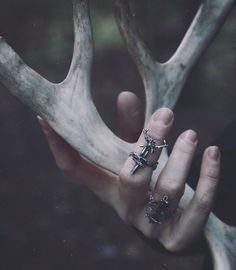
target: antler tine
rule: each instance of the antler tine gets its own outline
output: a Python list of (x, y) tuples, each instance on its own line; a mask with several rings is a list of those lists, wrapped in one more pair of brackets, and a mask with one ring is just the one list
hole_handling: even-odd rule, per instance
[(131, 12), (129, 5), (128, 0), (115, 0), (115, 13), (118, 26), (127, 48), (135, 63), (136, 64), (143, 81), (144, 86), (146, 95), (146, 122), (150, 116), (159, 106), (161, 98), (161, 94), (157, 86), (157, 81), (156, 76), (161, 70), (161, 64), (155, 61), (154, 60), (149, 50), (140, 37), (138, 31), (136, 23), (134, 17)]
[(190, 71), (203, 52), (209, 45), (215, 34), (219, 29), (227, 15), (230, 10), (235, 2), (235, 0), (204, 0), (200, 6), (198, 11), (191, 25), (185, 35), (181, 43), (175, 53), (168, 62), (165, 63), (166, 73), (164, 74), (172, 76), (177, 85), (177, 87), (166, 89), (165, 96), (163, 102), (169, 106), (173, 107), (179, 96), (183, 85)]
[(93, 45), (88, 4), (86, 0), (73, 0), (74, 36), (74, 49), (71, 66), (67, 78), (59, 85), (61, 89), (60, 94), (60, 99), (58, 105), (56, 121), (49, 121), (50, 125), (65, 139), (84, 156), (98, 165), (107, 169), (118, 174), (122, 166), (129, 153), (130, 145), (121, 140), (111, 132), (100, 117), (95, 107), (91, 97), (90, 86), (90, 81), (91, 65), (93, 54)]
[(93, 49), (88, 8), (86, 0), (73, 0), (75, 43), (71, 67), (67, 77), (61, 84), (54, 84), (49, 82), (27, 66), (23, 62), (20, 58), (7, 44), (1, 37), (0, 42), (0, 79), (7, 88), (22, 101), (47, 120), (54, 130), (65, 139), (76, 149), (87, 158), (96, 164), (118, 174), (124, 162), (128, 155), (131, 145), (121, 140), (110, 131), (104, 123), (98, 113), (92, 101), (90, 90), (90, 72)]
[(85, 76), (89, 83), (90, 72), (92, 59), (93, 55), (93, 43), (91, 30), (89, 9), (87, 2), (84, 0), (83, 1), (79, 0), (72, 0), (73, 8), (74, 35), (74, 47), (72, 60), (69, 72), (67, 77), (63, 83), (72, 83), (79, 84), (77, 80), (81, 81), (81, 77)]
[(218, 30), (231, 7), (234, 4), (235, 0), (216, 0), (218, 1), (204, 0), (200, 8), (184, 38), (176, 52), (171, 58), (170, 60), (163, 64), (154, 61), (145, 45), (140, 39), (137, 33), (137, 27), (130, 11), (128, 4), (128, 0), (115, 0), (115, 4), (118, 10), (116, 18), (122, 35), (127, 45), (128, 49), (136, 64), (143, 80), (146, 94), (146, 122), (150, 116), (158, 107), (165, 106), (172, 108), (175, 106), (184, 84), (191, 69), (203, 51), (208, 46), (216, 31)]
[(55, 103), (55, 85), (51, 83), (38, 74), (25, 64), (22, 60), (17, 54), (7, 43), (1, 36), (0, 39), (0, 79), (3, 84), (16, 96), (23, 102), (32, 108), (38, 113), (40, 114), (45, 111), (45, 106), (49, 107), (52, 109), (47, 111), (47, 118), (53, 118), (53, 107)]
[(148, 80), (148, 76), (150, 75), (150, 71), (154, 69), (155, 63), (153, 59), (149, 50), (140, 38), (139, 35), (136, 23), (135, 22), (128, 3), (128, 0), (115, 0), (115, 11), (116, 17), (120, 31), (123, 37), (126, 44), (128, 50), (136, 64), (145, 82)]

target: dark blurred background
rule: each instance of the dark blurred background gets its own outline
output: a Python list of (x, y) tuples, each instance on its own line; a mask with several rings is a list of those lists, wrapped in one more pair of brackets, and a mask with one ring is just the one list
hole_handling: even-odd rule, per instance
[[(0, 151), (0, 270), (29, 270), (120, 269), (134, 270), (149, 269), (181, 270), (190, 269), (210, 269), (208, 251), (204, 247), (193, 254), (173, 256), (153, 249), (137, 236), (133, 229), (125, 226), (113, 211), (101, 202), (90, 192), (72, 181), (69, 176), (58, 170), (37, 122), (35, 114), (23, 105), (0, 84), (0, 126), (1, 130)], [(216, 214), (225, 222), (236, 225), (236, 219), (234, 211), (236, 186), (235, 182), (236, 134), (236, 93), (235, 89), (236, 79), (236, 37), (235, 33), (236, 9), (233, 9), (223, 27), (212, 44), (192, 71), (175, 108), (176, 119), (173, 131), (169, 139), (171, 146), (179, 133), (189, 128), (195, 129), (199, 135), (199, 146), (189, 179), (192, 186), (196, 183), (202, 151), (207, 145), (216, 143), (221, 147), (223, 164), (222, 169), (222, 177), (215, 208)], [(66, 77), (70, 63), (73, 46), (72, 6), (70, 0), (1, 0), (0, 9), (0, 33), (21, 56), (28, 65), (53, 82), (60, 82)], [(92, 88), (94, 101), (105, 122), (116, 132), (115, 120), (116, 114), (116, 98), (121, 91), (129, 90), (134, 92), (144, 101), (143, 85), (135, 67), (123, 44), (114, 19), (112, 1), (95, 1), (90, 1), (95, 47), (95, 52), (92, 76)], [(141, 35), (158, 61), (165, 61), (173, 54), (187, 29), (201, 1), (193, 0), (148, 0), (146, 1), (132, 1), (133, 11), (139, 25)]]

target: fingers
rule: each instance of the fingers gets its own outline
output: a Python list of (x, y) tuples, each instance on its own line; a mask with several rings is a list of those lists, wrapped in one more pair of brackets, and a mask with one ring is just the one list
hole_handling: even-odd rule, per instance
[(40, 116), (37, 116), (38, 120), (47, 140), (50, 149), (54, 157), (58, 167), (62, 170), (68, 171), (72, 171), (76, 165), (78, 161), (79, 155), (74, 149), (59, 136), (56, 133), (47, 123), (47, 122), (43, 120)]
[(189, 171), (194, 154), (196, 149), (197, 143), (197, 134), (191, 130), (187, 130), (178, 137), (168, 161), (167, 162), (159, 177), (157, 184), (153, 193), (154, 198), (158, 200), (162, 198), (165, 195), (167, 195), (170, 203), (169, 210), (173, 211), (176, 209), (183, 194), (187, 175)]
[[(124, 203), (126, 210), (125, 215), (126, 213), (129, 217), (132, 212), (134, 212), (145, 204), (148, 197), (148, 190), (151, 177), (153, 170), (150, 166), (140, 167), (132, 174), (133, 169), (136, 164), (133, 159), (129, 157), (126, 162), (121, 172), (120, 177), (120, 193), (121, 199)], [(168, 133), (172, 125), (174, 116), (172, 111), (166, 108), (162, 108), (157, 111), (151, 118), (147, 126), (148, 130), (148, 135), (157, 142), (158, 145), (162, 144)], [(143, 132), (134, 147), (134, 151), (138, 156), (142, 150), (141, 146), (146, 144), (146, 140)], [(156, 163), (160, 155), (161, 150), (156, 149), (153, 154), (149, 154), (145, 157), (149, 162)]]
[(178, 231), (177, 236), (181, 239), (178, 245), (186, 246), (200, 235), (205, 225), (212, 207), (216, 193), (217, 186), (219, 181), (220, 169), (220, 153), (218, 147), (212, 146), (206, 149), (203, 156), (201, 168), (199, 181), (194, 195), (188, 207), (184, 211), (179, 221), (178, 225), (176, 229)]
[(117, 103), (117, 107), (118, 113), (117, 111), (118, 130), (121, 138), (129, 142), (135, 142), (138, 138), (140, 134), (143, 127), (144, 119), (144, 109), (140, 101), (136, 95), (130, 92), (122, 92), (118, 97)]

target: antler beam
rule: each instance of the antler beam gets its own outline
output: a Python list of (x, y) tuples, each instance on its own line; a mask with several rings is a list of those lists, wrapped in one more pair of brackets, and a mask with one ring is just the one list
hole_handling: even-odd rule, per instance
[(207, 0), (203, 1), (190, 27), (180, 45), (170, 60), (165, 63), (159, 63), (153, 59), (149, 51), (139, 36), (135, 20), (129, 7), (128, 0), (115, 0), (116, 16), (120, 31), (123, 37), (129, 52), (137, 66), (143, 81), (146, 94), (146, 120), (148, 120), (151, 114), (158, 108), (162, 106), (173, 108), (176, 103), (190, 71), (202, 53), (207, 47), (218, 29), (219, 29), (235, 1), (236, 0), (219, 0), (215, 1), (211, 0)]

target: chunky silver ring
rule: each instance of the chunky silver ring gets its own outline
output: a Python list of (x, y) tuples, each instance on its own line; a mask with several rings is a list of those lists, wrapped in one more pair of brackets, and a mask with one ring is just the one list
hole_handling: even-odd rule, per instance
[(153, 162), (149, 161), (144, 157), (141, 155), (136, 154), (138, 153), (131, 152), (129, 156), (131, 156), (134, 162), (135, 162), (135, 166), (134, 167), (131, 171), (131, 174), (134, 174), (139, 167), (147, 167), (145, 166), (151, 167), (154, 171), (157, 168), (158, 162)]
[(146, 156), (150, 153), (154, 153), (155, 149), (159, 149), (166, 148), (168, 146), (165, 140), (163, 140), (163, 144), (158, 145), (155, 139), (152, 138), (148, 133), (148, 129), (144, 129), (143, 131), (144, 137), (146, 141), (146, 144), (141, 146), (139, 146), (143, 148), (141, 154), (142, 156)]
[(147, 156), (150, 154), (154, 153), (155, 149), (161, 149), (166, 147), (169, 145), (167, 145), (165, 140), (164, 139), (163, 144), (159, 145), (157, 143), (148, 133), (148, 129), (144, 129), (143, 131), (144, 137), (146, 141), (146, 144), (139, 147), (142, 147), (142, 150), (140, 154), (139, 154), (132, 152), (128, 155), (132, 157), (132, 158), (135, 163), (134, 167), (131, 171), (131, 174), (134, 174), (137, 170), (140, 167), (144, 167), (148, 166), (152, 168), (154, 170), (157, 168), (158, 162), (152, 162), (147, 160)]
[(161, 199), (157, 200), (156, 201), (152, 195), (150, 195), (146, 209), (146, 211), (145, 215), (148, 219), (150, 224), (160, 224), (164, 221), (169, 217), (170, 217), (169, 204), (169, 197), (166, 195), (164, 195)]

